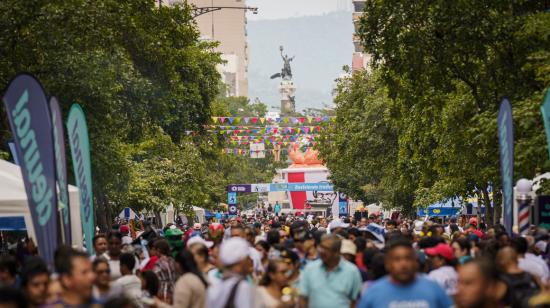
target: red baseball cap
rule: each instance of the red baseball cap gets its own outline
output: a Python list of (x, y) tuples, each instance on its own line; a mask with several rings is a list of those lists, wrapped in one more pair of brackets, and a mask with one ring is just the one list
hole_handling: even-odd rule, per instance
[(442, 243), (441, 243), (431, 248), (427, 248), (425, 251), (426, 254), (430, 256), (440, 256), (448, 260), (452, 260), (455, 258), (454, 253), (452, 247), (446, 244)]
[(120, 233), (127, 234), (130, 230), (128, 226), (126, 225), (121, 225), (119, 229)]

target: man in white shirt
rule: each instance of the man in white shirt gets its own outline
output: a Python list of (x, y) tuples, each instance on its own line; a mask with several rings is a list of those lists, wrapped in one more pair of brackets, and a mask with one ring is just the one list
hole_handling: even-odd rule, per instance
[(456, 294), (457, 288), (458, 275), (451, 263), (453, 263), (455, 258), (453, 250), (448, 244), (441, 243), (436, 246), (431, 248), (427, 248), (425, 252), (433, 269), (428, 275), (428, 278), (436, 282), (446, 291), (447, 295), (452, 296)]
[(130, 299), (137, 302), (141, 296), (141, 280), (134, 274), (134, 270), (136, 262), (135, 257), (130, 253), (124, 253), (120, 255), (120, 271), (122, 276), (113, 282), (112, 287), (113, 291), (119, 294), (123, 294)]
[(528, 243), (527, 238), (520, 237), (512, 239), (512, 247), (518, 255), (518, 264), (519, 268), (528, 273), (539, 278), (542, 284), (546, 285), (548, 281), (550, 275), (548, 267), (544, 261), (540, 258), (533, 254), (528, 252)]
[[(254, 285), (247, 281), (246, 277), (251, 274), (252, 266), (252, 261), (249, 256), (250, 246), (247, 241), (239, 237), (233, 237), (221, 243), (219, 258), (224, 267), (223, 271), (222, 278), (219, 282), (210, 286), (207, 290), (207, 303), (206, 307), (215, 308), (222, 308), (228, 306), (243, 308), (251, 308), (255, 307), (255, 289)], [(233, 305), (227, 303), (231, 301)]]

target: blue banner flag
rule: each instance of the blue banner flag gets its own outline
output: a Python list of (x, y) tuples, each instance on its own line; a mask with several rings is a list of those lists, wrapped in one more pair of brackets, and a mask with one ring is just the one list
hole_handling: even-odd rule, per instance
[(504, 98), (501, 102), (497, 120), (498, 131), (499, 147), (501, 170), (501, 179), (503, 195), (503, 215), (504, 225), (509, 235), (511, 235), (513, 222), (513, 176), (514, 154), (513, 122), (511, 105), (508, 99)]
[(67, 172), (65, 146), (64, 130), (63, 127), (62, 116), (59, 104), (55, 97), (51, 97), (49, 103), (52, 121), (54, 148), (54, 153), (56, 169), (56, 179), (59, 191), (58, 202), (58, 208), (61, 214), (63, 238), (65, 244), (72, 245), (70, 215), (69, 196), (67, 178)]
[(15, 143), (27, 196), (30, 211), (35, 231), (36, 241), (40, 255), (51, 266), (53, 262), (54, 253), (58, 245), (57, 218), (56, 204), (57, 204), (55, 176), (54, 150), (52, 132), (52, 127), (48, 104), (42, 85), (33, 76), (26, 74), (21, 74), (12, 80), (4, 94), (3, 99)]
[(547, 145), (549, 153), (549, 158), (550, 156), (550, 89), (549, 87), (545, 96), (544, 101), (540, 108), (542, 113), (545, 130), (547, 139)]
[(67, 132), (70, 146), (74, 172), (77, 185), (80, 191), (80, 202), (82, 225), (85, 237), (86, 248), (89, 253), (93, 253), (93, 246), (92, 241), (95, 229), (93, 199), (91, 166), (88, 130), (84, 113), (79, 104), (73, 104), (69, 112), (67, 123)]

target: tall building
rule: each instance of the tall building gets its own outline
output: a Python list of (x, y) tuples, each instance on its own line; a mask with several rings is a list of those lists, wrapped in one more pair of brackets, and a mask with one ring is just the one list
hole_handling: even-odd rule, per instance
[(350, 0), (337, 0), (336, 7), (337, 11), (350, 11), (351, 3), (348, 1)]
[[(227, 86), (227, 96), (248, 96), (248, 56), (247, 33), (246, 27), (247, 23), (246, 13), (246, 9), (223, 9), (198, 16), (195, 19), (203, 40), (219, 41), (219, 46), (215, 49), (222, 54), (222, 58), (226, 63), (218, 66), (218, 70), (222, 76), (223, 81)], [(184, 1), (199, 8), (204, 7), (246, 7), (245, 0), (170, 0), (171, 3), (180, 3)]]
[(370, 55), (364, 52), (360, 39), (358, 35), (360, 23), (360, 20), (363, 14), (365, 8), (365, 4), (366, 0), (352, 0), (353, 4), (353, 9), (352, 18), (354, 25), (353, 44), (354, 42), (354, 52), (352, 58), (352, 70), (355, 71), (366, 69), (370, 60)]

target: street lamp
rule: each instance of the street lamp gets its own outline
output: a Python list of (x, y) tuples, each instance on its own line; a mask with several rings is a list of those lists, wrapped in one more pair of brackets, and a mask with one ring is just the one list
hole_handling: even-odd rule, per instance
[(213, 5), (209, 7), (193, 7), (192, 10), (192, 18), (194, 19), (199, 16), (212, 12), (217, 11), (224, 9), (236, 9), (241, 10), (250, 11), (254, 14), (258, 14), (258, 9), (257, 7), (245, 6), (241, 7), (237, 6), (213, 6)]
[(517, 193), (516, 200), (518, 204), (518, 230), (520, 235), (526, 235), (529, 229), (530, 223), (530, 207), (532, 199), (531, 195), (532, 191), (532, 181), (525, 179), (519, 179), (516, 184), (516, 191)]

